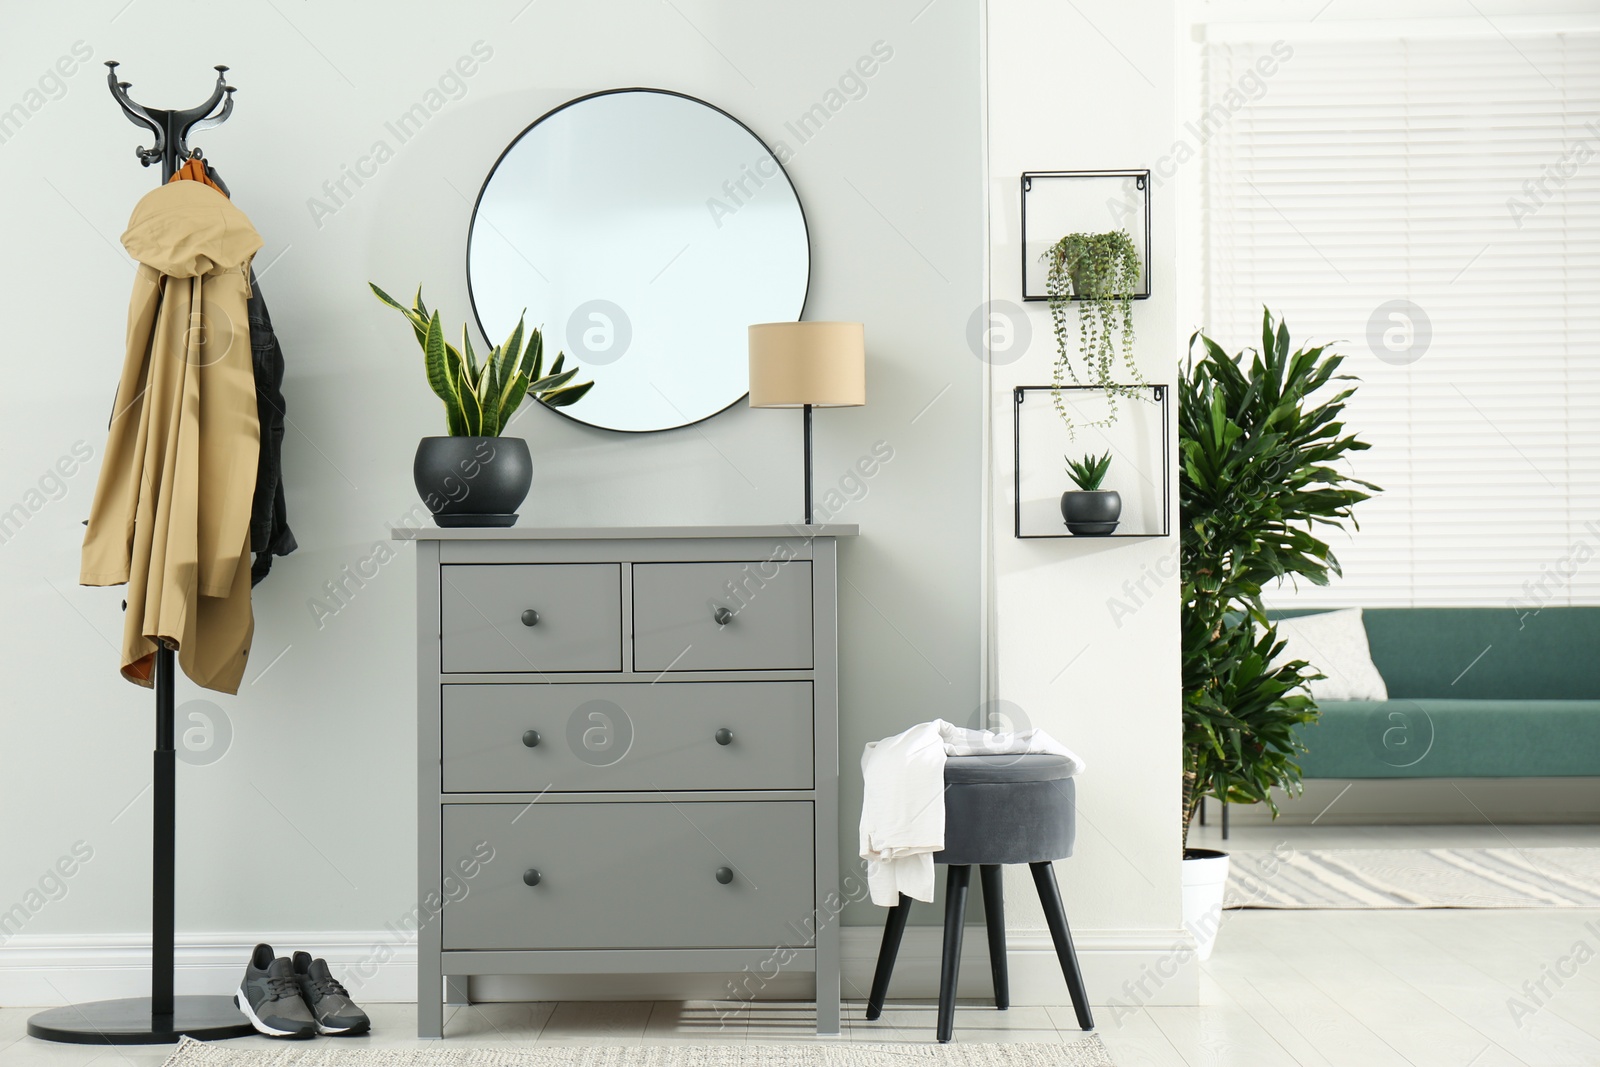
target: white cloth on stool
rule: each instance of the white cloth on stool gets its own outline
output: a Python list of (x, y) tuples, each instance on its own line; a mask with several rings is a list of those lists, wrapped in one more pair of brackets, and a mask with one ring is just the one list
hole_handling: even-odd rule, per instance
[(862, 759), (864, 790), (860, 829), (860, 856), (866, 860), (871, 901), (882, 906), (895, 906), (901, 893), (919, 901), (934, 900), (934, 854), (943, 849), (945, 837), (944, 772), (946, 757), (1038, 753), (1065, 756), (1072, 764), (1069, 776), (1081, 773), (1085, 765), (1079, 757), (1039, 728), (1007, 733), (961, 728), (940, 719), (866, 745)]

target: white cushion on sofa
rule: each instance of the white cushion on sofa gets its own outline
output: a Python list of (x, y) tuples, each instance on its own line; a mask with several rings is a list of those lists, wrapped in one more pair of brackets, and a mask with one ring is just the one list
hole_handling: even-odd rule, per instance
[(1327, 677), (1310, 683), (1310, 694), (1317, 701), (1355, 700), (1384, 701), (1388, 699), (1386, 684), (1373, 663), (1361, 609), (1345, 609), (1277, 620), (1278, 638), (1286, 643), (1278, 661), (1304, 660)]

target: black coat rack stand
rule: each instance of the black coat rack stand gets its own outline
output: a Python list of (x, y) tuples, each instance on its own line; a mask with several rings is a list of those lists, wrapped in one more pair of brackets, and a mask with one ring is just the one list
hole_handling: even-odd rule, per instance
[[(176, 663), (174, 651), (162, 645), (155, 654), (153, 677), (156, 700), (156, 742), (153, 758), (153, 835), (151, 996), (68, 1005), (40, 1012), (29, 1018), (29, 1036), (59, 1042), (112, 1045), (173, 1043), (183, 1035), (205, 1040), (245, 1036), (255, 1031), (228, 995), (174, 995), (175, 887), (175, 705)], [(232, 114), (234, 87), (226, 84), (226, 66), (217, 66), (217, 82), (209, 99), (202, 106), (177, 112), (142, 107), (127, 95), (128, 82), (118, 82), (115, 61), (106, 62), (111, 93), (131, 121), (150, 130), (156, 139), (150, 148), (137, 148), (137, 156), (145, 167), (160, 161), (165, 183), (191, 155), (186, 138), (192, 132), (218, 126)]]

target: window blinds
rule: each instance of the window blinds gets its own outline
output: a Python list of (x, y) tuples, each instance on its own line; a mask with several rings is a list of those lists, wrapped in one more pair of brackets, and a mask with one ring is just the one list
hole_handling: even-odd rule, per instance
[(1272, 600), (1320, 605), (1481, 605), (1519, 608), (1600, 603), (1600, 34), (1535, 34), (1294, 41), (1293, 54), (1264, 77), (1256, 61), (1273, 51), (1271, 41), (1212, 41), (1203, 48), (1203, 227), (1203, 294), (1208, 332), (1231, 351), (1256, 343), (1263, 304), (1285, 315), (1296, 343), (1334, 341), (1362, 385), (1349, 406), (1347, 424), (1374, 447), (1354, 459), (1354, 472), (1386, 490), (1357, 510), (1360, 532), (1331, 538), (1346, 574), (1329, 588), (1284, 588)]

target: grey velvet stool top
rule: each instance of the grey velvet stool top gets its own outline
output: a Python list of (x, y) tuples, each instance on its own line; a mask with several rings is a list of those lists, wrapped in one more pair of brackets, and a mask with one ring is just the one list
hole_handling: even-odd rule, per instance
[(1062, 780), (1070, 777), (1071, 763), (1065, 756), (1042, 753), (996, 754), (947, 757), (943, 779), (948, 784)]
[(945, 849), (933, 856), (936, 863), (957, 865), (1018, 864), (1062, 859), (1071, 856), (1075, 839), (1075, 782), (1069, 775), (1072, 763), (1064, 757), (1047, 753), (948, 757), (945, 766)]

